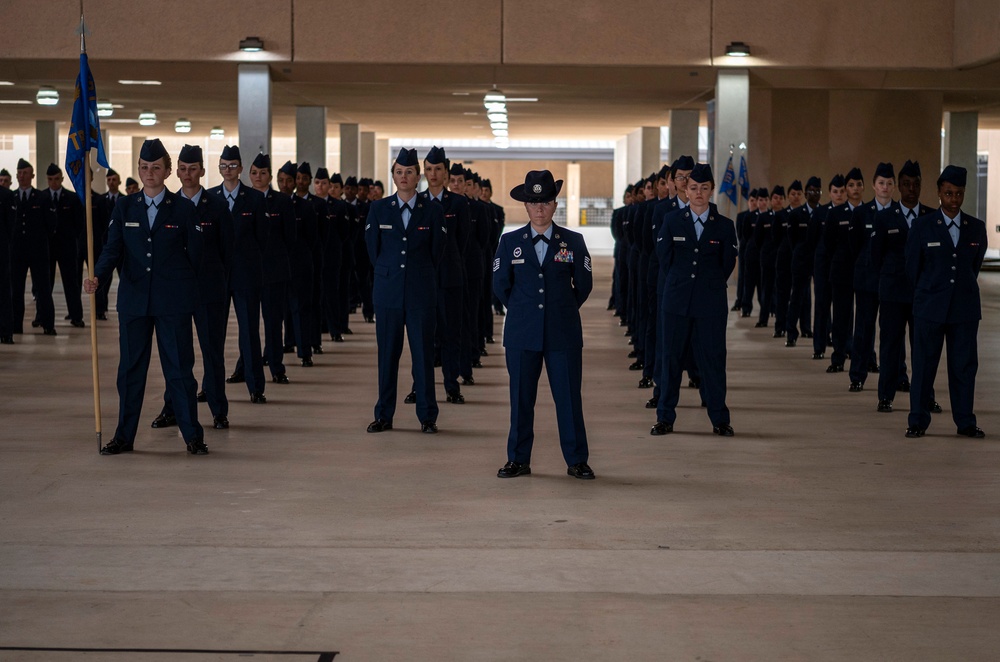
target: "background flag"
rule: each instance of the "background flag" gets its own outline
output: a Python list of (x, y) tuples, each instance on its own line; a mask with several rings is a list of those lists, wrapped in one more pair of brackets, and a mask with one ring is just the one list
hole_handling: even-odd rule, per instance
[(745, 155), (741, 155), (739, 173), (739, 181), (740, 194), (743, 199), (748, 201), (749, 197), (750, 187)]
[(95, 147), (97, 151), (97, 161), (104, 169), (109, 167), (100, 131), (97, 109), (97, 94), (86, 53), (80, 53), (80, 72), (76, 81), (76, 91), (66, 153), (66, 171), (80, 200), (85, 202), (87, 194), (84, 169), (87, 165), (87, 153)]
[(719, 194), (727, 197), (733, 205), (737, 203), (737, 192), (734, 185), (735, 175), (733, 167), (733, 158), (730, 154), (722, 183), (719, 189)]

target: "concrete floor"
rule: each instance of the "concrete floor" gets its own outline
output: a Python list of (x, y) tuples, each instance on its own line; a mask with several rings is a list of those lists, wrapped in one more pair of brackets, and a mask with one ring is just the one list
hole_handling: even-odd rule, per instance
[[(501, 344), (491, 345), (463, 407), (442, 403), (438, 436), (421, 435), (415, 414), (401, 403), (393, 432), (367, 435), (375, 397), (374, 327), (352, 316), (353, 337), (327, 347), (312, 369), (289, 365), (290, 386), (268, 385), (266, 406), (251, 405), (242, 385), (229, 386), (231, 430), (205, 430), (210, 457), (188, 457), (175, 430), (149, 430), (164, 388), (155, 356), (135, 454), (101, 458), (93, 430), (89, 333), (60, 322), (56, 339), (30, 333), (0, 348), (3, 434), (0, 449), (0, 646), (246, 650), (337, 650), (342, 660), (996, 660), (1000, 646), (1000, 462), (998, 273), (982, 274), (985, 321), (981, 326), (977, 411), (986, 441), (955, 437), (942, 368), (937, 397), (945, 408), (923, 440), (904, 439), (906, 397), (893, 414), (876, 414), (875, 377), (863, 394), (849, 394), (847, 374), (827, 375), (806, 345), (791, 349), (734, 315), (729, 328), (729, 401), (737, 437), (716, 438), (694, 390), (684, 389), (674, 436), (649, 437), (655, 415), (645, 408), (618, 321), (605, 311), (611, 260), (596, 260), (597, 288), (584, 310), (586, 415), (597, 482), (566, 477), (552, 416), (539, 416), (532, 477), (501, 481), (494, 474), (505, 460), (508, 402)], [(104, 441), (111, 438), (117, 417), (115, 318), (99, 324)], [(0, 652), (0, 660), (232, 660), (232, 655)], [(538, 412), (553, 412), (547, 390), (541, 390)]]

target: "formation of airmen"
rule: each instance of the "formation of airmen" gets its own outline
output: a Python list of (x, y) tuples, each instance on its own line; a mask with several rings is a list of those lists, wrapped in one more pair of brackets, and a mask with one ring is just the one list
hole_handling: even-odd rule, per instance
[[(359, 311), (366, 324), (376, 322), (372, 293), (374, 274), (363, 234), (371, 203), (385, 196), (382, 182), (330, 173), (326, 168), (286, 162), (274, 173), (268, 154), (257, 154), (249, 165), (249, 187), (241, 181), (245, 164), (238, 146), (225, 146), (217, 165), (224, 183), (208, 190), (200, 184), (206, 169), (201, 147), (185, 145), (174, 164), (158, 140), (148, 140), (139, 159), (141, 185), (129, 179), (130, 191), (122, 192), (120, 175), (109, 169), (107, 194), (91, 193), (97, 277), (88, 284), (82, 273), (87, 247), (85, 210), (76, 193), (61, 188), (62, 173), (54, 163), (47, 171), (49, 187), (42, 192), (32, 187), (33, 167), (22, 158), (17, 167), (17, 189), (0, 188), (0, 341), (10, 345), (23, 330), (25, 287), (29, 270), (38, 315), (32, 324), (48, 335), (55, 335), (52, 276), (58, 263), (72, 326), (84, 328), (81, 289), (96, 293), (98, 319), (107, 320), (108, 293), (115, 273), (119, 276), (118, 305), (122, 355), (119, 377), (129, 374), (129, 403), (119, 415), (119, 430), (104, 454), (130, 451), (142, 398), (133, 395), (144, 383), (151, 345), (144, 329), (133, 335), (124, 333), (122, 305), (133, 306), (123, 315), (153, 319), (161, 356), (177, 349), (183, 366), (184, 347), (164, 347), (163, 321), (177, 312), (161, 306), (168, 299), (186, 301), (178, 284), (157, 278), (185, 279), (186, 273), (160, 261), (175, 248), (169, 243), (157, 250), (161, 237), (185, 228), (189, 211), (194, 233), (181, 249), (196, 263), (189, 322), (193, 317), (205, 373), (195, 397), (210, 406), (215, 429), (229, 428), (225, 383), (245, 383), (251, 403), (265, 404), (265, 367), (274, 384), (289, 384), (284, 358), (293, 352), (303, 368), (313, 366), (314, 357), (323, 353), (323, 338), (342, 343), (351, 332), (350, 315)], [(491, 202), (492, 184), (459, 163), (450, 163), (437, 147), (427, 156), (430, 190), (421, 194), (425, 200), (447, 198), (449, 222), (457, 227), (454, 244), (438, 275), (439, 302), (432, 361), (444, 371), (448, 402), (463, 404), (461, 385), (471, 385), (493, 338), (494, 303), (490, 264), (504, 226), (503, 208)], [(152, 427), (181, 426), (189, 451), (200, 455), (204, 442), (182, 394), (183, 369), (163, 363), (167, 387), (163, 408)], [(240, 359), (228, 377), (223, 363), (229, 310), (236, 313)], [(125, 276), (128, 260), (142, 257), (129, 242), (135, 229), (148, 230), (149, 261), (130, 265), (134, 278)], [(162, 181), (173, 172), (181, 179), (180, 191), (168, 192)], [(162, 208), (185, 217), (174, 224), (164, 218)], [(152, 278), (142, 292), (135, 292), (136, 278)], [(129, 347), (127, 334), (144, 341)], [(129, 216), (150, 214), (148, 224)], [(103, 250), (114, 239), (114, 249)]]
[[(738, 265), (735, 302), (730, 311), (750, 319), (757, 305), (756, 329), (768, 329), (773, 318), (773, 337), (794, 349), (800, 338), (812, 340), (812, 360), (830, 359), (826, 373), (849, 373), (848, 391), (864, 392), (870, 374), (878, 374), (876, 412), (891, 413), (897, 392), (910, 393), (907, 438), (921, 437), (940, 408), (932, 386), (946, 342), (951, 411), (959, 436), (984, 438), (973, 411), (981, 303), (977, 279), (988, 246), (984, 222), (961, 211), (967, 176), (965, 169), (948, 165), (937, 180), (938, 210), (921, 204), (922, 176), (919, 164), (908, 160), (897, 174), (891, 163), (879, 163), (868, 181), (857, 167), (828, 181), (829, 201), (821, 205), (822, 181), (816, 176), (784, 186), (751, 190), (748, 208), (734, 219)], [(666, 246), (686, 239), (670, 225), (689, 208), (693, 158), (684, 156), (626, 189), (623, 206), (614, 210), (612, 224), (615, 264), (612, 294), (608, 305), (629, 337), (631, 370), (641, 372), (638, 388), (654, 390), (645, 407), (658, 410), (652, 435), (672, 433), (678, 369), (687, 370), (689, 387), (698, 389), (717, 434), (732, 435), (720, 394), (724, 396), (725, 322), (717, 306), (700, 312), (680, 311), (670, 294), (671, 282), (691, 279), (692, 286), (704, 279), (693, 258), (679, 268)], [(693, 332), (683, 332), (683, 346), (676, 345), (679, 314), (703, 318)], [(718, 264), (717, 251), (699, 241), (697, 252), (703, 266)], [(872, 199), (864, 201), (866, 182), (875, 190)], [(725, 269), (706, 278), (726, 280)], [(708, 338), (716, 353), (699, 348)]]

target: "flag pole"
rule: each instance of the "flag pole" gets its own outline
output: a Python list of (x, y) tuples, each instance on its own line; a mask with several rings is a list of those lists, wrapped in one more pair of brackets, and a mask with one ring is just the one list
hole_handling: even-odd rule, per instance
[[(93, 398), (95, 422), (95, 432), (99, 452), (102, 447), (102, 431), (97, 323), (96, 300), (97, 292), (90, 293), (90, 321), (92, 361)], [(92, 183), (92, 173), (89, 142), (87, 140), (87, 147), (84, 153), (84, 163), (85, 185), (84, 198), (86, 214), (87, 249), (88, 277), (93, 280), (95, 273), (95, 260), (93, 226)], [(86, 29), (83, 10), (83, 0), (80, 1), (81, 17), (80, 26), (81, 54), (86, 54)], [(85, 95), (90, 93), (87, 80), (82, 80), (80, 93)]]

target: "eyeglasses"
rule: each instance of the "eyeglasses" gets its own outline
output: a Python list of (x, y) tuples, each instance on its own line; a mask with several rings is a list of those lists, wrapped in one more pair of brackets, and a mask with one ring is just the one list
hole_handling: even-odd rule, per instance
[(235, 170), (241, 167), (241, 164), (237, 163), (233, 163), (229, 164), (219, 164), (219, 171), (231, 170)]
[(688, 181), (689, 177), (686, 175), (679, 174), (675, 174), (674, 179), (676, 180), (674, 181), (684, 182)]

